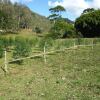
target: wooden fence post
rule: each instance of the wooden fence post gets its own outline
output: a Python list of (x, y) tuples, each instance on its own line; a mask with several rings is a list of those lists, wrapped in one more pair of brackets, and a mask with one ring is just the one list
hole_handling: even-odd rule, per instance
[(92, 38), (92, 49), (93, 51), (94, 40)]
[(84, 49), (85, 47), (85, 38), (83, 38), (84, 40)]
[(45, 41), (44, 48), (44, 59), (45, 65), (47, 61), (46, 58), (46, 43)]
[(76, 48), (76, 44), (74, 40), (74, 48)]
[(7, 65), (7, 52), (5, 48), (4, 52), (5, 58), (5, 63), (4, 61), (5, 66), (4, 69), (6, 73), (8, 72)]

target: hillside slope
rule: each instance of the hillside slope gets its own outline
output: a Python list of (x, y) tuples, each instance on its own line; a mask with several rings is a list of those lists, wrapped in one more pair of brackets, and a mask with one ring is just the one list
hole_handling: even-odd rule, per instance
[(33, 28), (38, 27), (42, 29), (42, 30), (46, 32), (49, 31), (49, 30), (51, 26), (51, 24), (49, 20), (44, 16), (37, 14), (39, 13), (32, 12), (32, 16), (33, 20), (32, 18)]

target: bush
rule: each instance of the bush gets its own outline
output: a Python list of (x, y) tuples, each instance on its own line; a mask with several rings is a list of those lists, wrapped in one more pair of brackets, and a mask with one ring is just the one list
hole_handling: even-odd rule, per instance
[(42, 33), (42, 29), (37, 26), (36, 28), (35, 26), (35, 32), (38, 33)]
[[(14, 40), (16, 40), (15, 48), (13, 54), (13, 58), (15, 58), (15, 59), (29, 56), (31, 51), (31, 47), (29, 43), (28, 43), (26, 39), (22, 38), (18, 38), (18, 37)], [(18, 61), (19, 64), (19, 62), (22, 63), (22, 61)]]
[(48, 37), (51, 37), (56, 39), (60, 38), (64, 38), (69, 37), (67, 38), (72, 37), (76, 37), (77, 36), (74, 26), (71, 24), (70, 24), (63, 20), (58, 20), (58, 22), (57, 20), (52, 28), (51, 27), (50, 34), (48, 34)]
[(71, 24), (67, 24), (66, 27), (65, 32), (63, 36), (63, 38), (67, 38), (65, 37), (70, 38), (74, 38), (78, 36), (78, 34), (77, 34), (75, 29), (73, 25)]
[(3, 56), (3, 49), (1, 45), (0, 47), (0, 58), (4, 57)]
[(41, 39), (39, 43), (39, 48), (43, 50), (43, 49), (45, 45), (46, 49), (50, 49), (53, 45), (54, 41), (52, 38), (48, 37), (45, 37)]
[(65, 32), (67, 24), (66, 22), (62, 20), (57, 20), (59, 21), (56, 21), (52, 28), (50, 30), (50, 36), (54, 38), (62, 38)]

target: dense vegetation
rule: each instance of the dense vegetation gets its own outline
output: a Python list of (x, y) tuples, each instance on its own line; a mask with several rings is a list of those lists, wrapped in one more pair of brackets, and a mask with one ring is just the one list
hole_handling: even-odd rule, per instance
[(44, 33), (42, 34), (48, 33), (47, 36), (48, 37), (57, 38), (55, 39), (62, 38), (66, 38), (85, 37), (100, 37), (99, 26), (100, 28), (100, 10), (96, 10), (92, 8), (85, 9), (81, 15), (80, 17), (75, 20), (75, 26), (74, 23), (66, 18), (64, 18), (62, 17), (62, 13), (66, 11), (65, 8), (59, 5), (55, 7), (49, 9), (50, 13), (51, 13), (49, 17), (47, 18), (31, 11), (26, 5), (21, 5), (23, 4), (17, 3), (17, 2), (13, 4), (10, 0), (0, 0), (0, 33), (15, 33), (19, 31), (21, 30), (19, 29), (29, 29), (33, 32), (38, 33)]
[(75, 27), (77, 30), (78, 31), (82, 33), (83, 37), (100, 37), (100, 10), (88, 9), (84, 10), (84, 11), (80, 17), (76, 19), (75, 23)]
[(26, 6), (19, 3), (16, 3), (12, 4), (10, 0), (4, 0), (0, 2), (1, 9), (0, 10), (0, 32), (3, 33), (1, 32), (8, 33), (12, 33), (10, 32), (14, 33), (20, 31), (20, 29), (30, 29), (32, 31), (40, 34), (41, 33), (45, 33), (49, 32), (50, 35), (47, 36), (51, 37), (50, 36), (55, 38), (72, 37), (76, 37), (75, 30), (72, 24), (72, 23), (69, 22), (71, 21), (65, 18), (62, 18), (62, 12), (65, 12), (65, 8), (61, 7), (63, 6), (59, 6), (52, 8), (51, 8), (48, 10), (52, 13), (51, 14), (48, 18), (51, 20), (49, 21), (46, 17), (42, 16), (41, 16), (33, 12)]
[(50, 24), (49, 20), (46, 19), (48, 18), (39, 15), (33, 12), (26, 6), (19, 3), (16, 3), (12, 4), (10, 0), (0, 0), (0, 30), (3, 30), (5, 32), (16, 32), (20, 29), (33, 29), (31, 30), (35, 31), (35, 27), (38, 27), (44, 31), (48, 31), (50, 26)]
[(65, 8), (59, 5), (53, 8), (50, 8), (49, 10), (51, 13), (52, 14), (48, 17), (53, 24), (52, 28), (51, 26), (49, 37), (58, 38), (75, 37), (77, 37), (74, 26), (73, 25), (70, 21), (69, 24), (67, 20), (66, 22), (66, 19), (62, 17), (62, 12), (65, 12), (66, 11)]

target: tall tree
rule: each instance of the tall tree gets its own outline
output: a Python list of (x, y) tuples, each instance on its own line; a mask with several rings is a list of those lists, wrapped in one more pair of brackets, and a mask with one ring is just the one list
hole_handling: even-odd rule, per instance
[(96, 11), (95, 10), (94, 8), (88, 8), (84, 10), (82, 14), (86, 14), (92, 12)]
[(84, 37), (100, 37), (100, 10), (97, 10), (93, 11), (93, 12), (81, 15), (80, 17), (76, 19), (75, 23), (75, 27), (77, 31), (81, 32)]
[(62, 17), (61, 12), (65, 12), (66, 11), (64, 7), (59, 5), (53, 8), (51, 8), (48, 10), (52, 13), (51, 14), (48, 18), (51, 20), (55, 20), (54, 21), (57, 19), (58, 19)]

